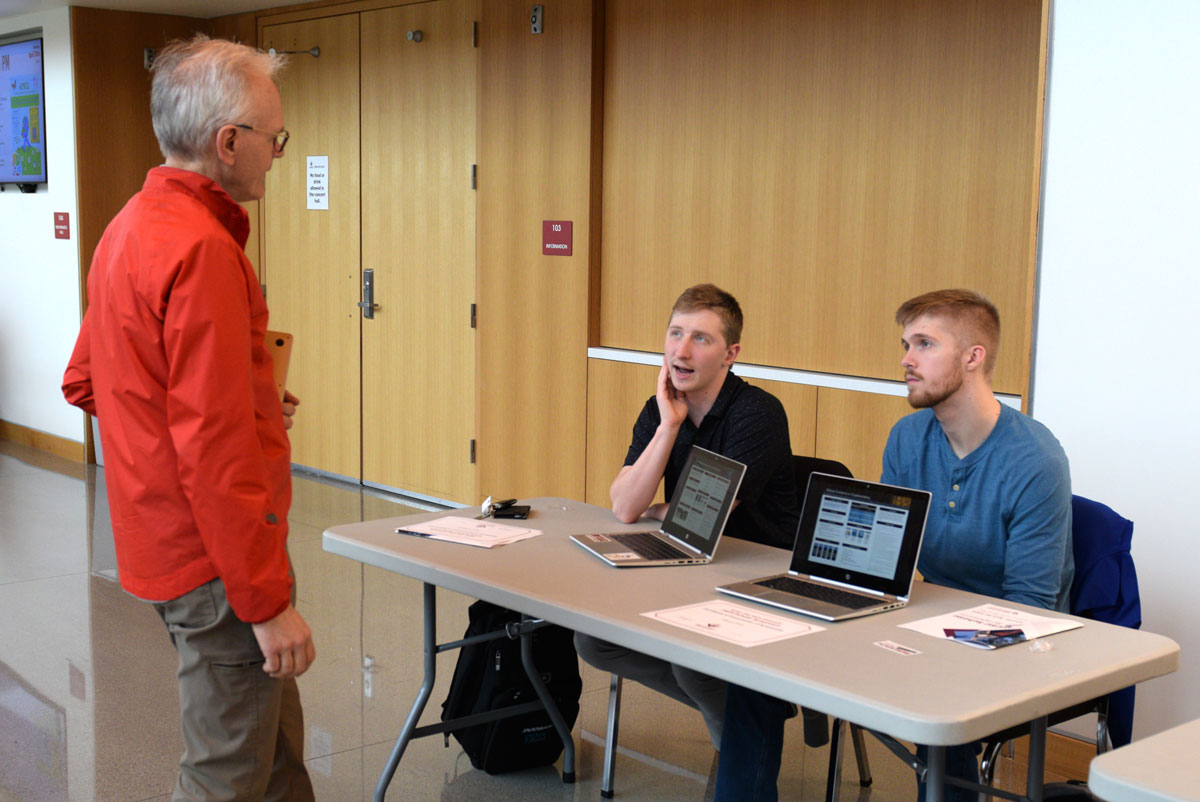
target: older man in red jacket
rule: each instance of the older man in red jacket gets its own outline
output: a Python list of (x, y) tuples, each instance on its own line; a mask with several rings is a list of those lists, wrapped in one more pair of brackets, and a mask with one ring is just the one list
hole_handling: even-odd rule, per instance
[(279, 94), (272, 79), (281, 61), (245, 46), (201, 37), (163, 49), (154, 66), (151, 106), (155, 132), (167, 162), (149, 171), (143, 188), (111, 222), (97, 248), (88, 279), (89, 306), (63, 384), (66, 400), (100, 419), (120, 583), (132, 595), (154, 603), (179, 654), (178, 677), (185, 748), (174, 800), (313, 799), (313, 791), (303, 764), (303, 721), (295, 679), (316, 659), (310, 629), (292, 604), (292, 581), (286, 543), (290, 499), (290, 448), (286, 432), (296, 399), (279, 400), (264, 336), (269, 312), (244, 249), (250, 222), (240, 203), (264, 196), (265, 175), (287, 142)]

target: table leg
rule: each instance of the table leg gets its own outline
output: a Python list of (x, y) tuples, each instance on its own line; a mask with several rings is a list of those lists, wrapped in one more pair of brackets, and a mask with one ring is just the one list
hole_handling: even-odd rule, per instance
[(374, 795), (375, 802), (383, 802), (389, 785), (432, 692), (435, 683), (437, 646), (436, 639), (436, 586), (424, 582), (423, 587), (424, 611), (424, 679), (413, 705), (378, 781)]
[(849, 723), (849, 729), (851, 744), (854, 750), (858, 770), (860, 787), (869, 787), (873, 784), (863, 729), (857, 725)]
[(841, 752), (844, 729), (844, 723), (842, 719), (834, 718), (832, 722), (830, 739), (825, 801), (830, 802), (837, 802), (840, 789), (841, 761)]
[(564, 748), (563, 767), (563, 783), (575, 783), (574, 763), (575, 753), (573, 739), (571, 732), (552, 697), (542, 680), (533, 660), (532, 649), (532, 634), (524, 634), (521, 638), (520, 646), (522, 663), (525, 669), (527, 676), (561, 740)]
[(925, 777), (926, 789), (926, 802), (945, 802), (946, 746), (932, 746), (927, 746), (926, 771)]
[(614, 795), (615, 762), (618, 739), (620, 708), (622, 689), (622, 678), (614, 672), (610, 677), (610, 689), (603, 770), (602, 774), (601, 797), (605, 799), (612, 799)]
[(1027, 796), (1030, 802), (1042, 802), (1044, 790), (1045, 756), (1046, 746), (1047, 717), (1043, 716), (1030, 722), (1030, 736), (1028, 760), (1027, 787)]

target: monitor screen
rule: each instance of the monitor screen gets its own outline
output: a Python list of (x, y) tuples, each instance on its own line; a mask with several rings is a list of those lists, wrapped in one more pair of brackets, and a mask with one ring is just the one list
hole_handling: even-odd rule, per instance
[(47, 178), (43, 81), (42, 38), (33, 38), (22, 41), (0, 44), (0, 183), (34, 184), (45, 183)]

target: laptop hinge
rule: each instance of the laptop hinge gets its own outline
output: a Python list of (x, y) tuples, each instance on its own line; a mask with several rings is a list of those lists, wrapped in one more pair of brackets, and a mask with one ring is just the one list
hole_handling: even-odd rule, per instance
[(697, 556), (701, 557), (705, 556), (703, 551), (695, 547), (678, 537), (668, 532), (663, 532), (672, 542), (687, 551), (693, 553)]

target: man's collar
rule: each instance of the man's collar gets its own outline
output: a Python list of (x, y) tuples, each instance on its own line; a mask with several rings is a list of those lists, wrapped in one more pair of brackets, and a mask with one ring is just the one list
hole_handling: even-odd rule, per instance
[[(955, 419), (948, 425), (934, 409), (935, 416), (950, 448), (959, 459), (965, 459), (980, 450), (994, 434), (1003, 415), (1003, 406), (992, 394), (977, 405), (961, 406), (957, 409)], [(955, 437), (963, 438), (965, 453), (959, 454), (952, 436), (952, 430)]]
[(735, 375), (730, 368), (726, 375), (717, 397), (704, 417), (722, 417), (741, 386), (744, 385), (744, 381)]
[(150, 169), (143, 188), (168, 187), (190, 195), (206, 207), (229, 232), (241, 248), (245, 247), (249, 234), (249, 216), (245, 209), (230, 197), (226, 191), (214, 180), (205, 174), (181, 168), (164, 165)]

